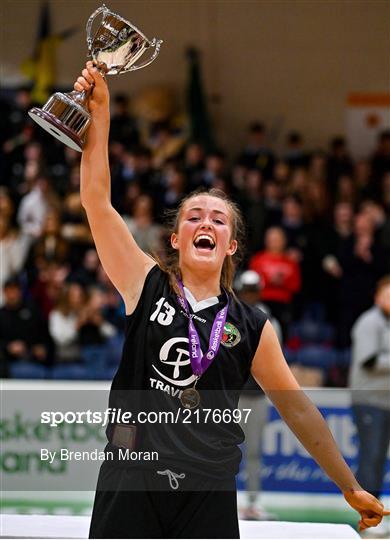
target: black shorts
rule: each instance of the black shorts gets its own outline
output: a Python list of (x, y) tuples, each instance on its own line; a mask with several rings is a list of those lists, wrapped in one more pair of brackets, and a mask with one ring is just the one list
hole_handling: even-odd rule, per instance
[(235, 478), (219, 481), (187, 473), (159, 468), (155, 470), (136, 470), (102, 466), (100, 471), (93, 509), (89, 538), (200, 538), (239, 538)]

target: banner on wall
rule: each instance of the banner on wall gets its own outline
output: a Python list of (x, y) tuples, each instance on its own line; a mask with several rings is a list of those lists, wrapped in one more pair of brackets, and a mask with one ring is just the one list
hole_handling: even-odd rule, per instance
[[(269, 420), (265, 429), (262, 446), (262, 466), (260, 471), (262, 482), (262, 490), (268, 492), (275, 492), (333, 494), (340, 494), (339, 490), (311, 457), (280, 417), (274, 406), (270, 405), (269, 412)], [(358, 443), (356, 429), (351, 413), (349, 393), (347, 389), (331, 389), (323, 388), (306, 392), (319, 409), (326, 421), (344, 458), (353, 471), (356, 472), (358, 460)], [(389, 450), (384, 479), (384, 494), (390, 495), (390, 448)], [(242, 472), (239, 476), (239, 488), (244, 489), (245, 484)]]
[(377, 145), (378, 135), (383, 131), (390, 128), (390, 93), (351, 93), (347, 99), (346, 124), (346, 133), (349, 149), (351, 154), (354, 159), (364, 159), (372, 155), (375, 150)]

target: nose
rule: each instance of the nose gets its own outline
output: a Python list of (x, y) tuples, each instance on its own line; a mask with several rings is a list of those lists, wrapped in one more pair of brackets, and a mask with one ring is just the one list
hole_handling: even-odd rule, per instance
[(207, 215), (203, 220), (201, 224), (201, 228), (204, 229), (211, 229), (212, 227), (212, 223), (209, 217)]

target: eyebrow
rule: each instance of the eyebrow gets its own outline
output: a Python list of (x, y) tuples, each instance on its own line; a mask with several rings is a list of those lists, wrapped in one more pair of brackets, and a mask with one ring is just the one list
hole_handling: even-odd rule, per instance
[[(193, 207), (187, 210), (188, 212), (195, 211), (202, 211), (205, 209), (203, 208), (197, 207)], [(226, 217), (228, 217), (227, 214), (219, 210), (215, 209), (211, 212), (222, 215)]]

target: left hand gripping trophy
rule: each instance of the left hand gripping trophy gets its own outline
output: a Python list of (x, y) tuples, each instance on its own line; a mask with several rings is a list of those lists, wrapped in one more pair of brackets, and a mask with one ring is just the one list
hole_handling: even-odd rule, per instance
[[(111, 11), (104, 4), (91, 15), (86, 25), (88, 50), (88, 54), (101, 74), (114, 75), (140, 69), (147, 66), (154, 61), (159, 53), (162, 41), (155, 38), (151, 41), (131, 23)], [(89, 92), (81, 92), (73, 91), (69, 93), (57, 92), (51, 96), (42, 109), (35, 107), (28, 112), (29, 116), (43, 128), (66, 145), (78, 151), (82, 152), (91, 117), (87, 109), (87, 104)], [(92, 24), (98, 14), (103, 14), (102, 20), (93, 38), (92, 37)], [(146, 49), (154, 50), (150, 57), (142, 63), (135, 65), (136, 61), (143, 55)]]

